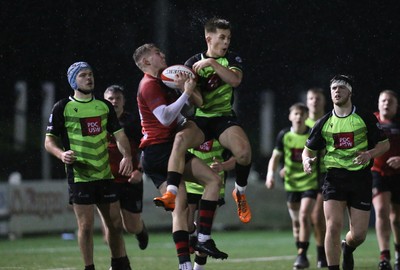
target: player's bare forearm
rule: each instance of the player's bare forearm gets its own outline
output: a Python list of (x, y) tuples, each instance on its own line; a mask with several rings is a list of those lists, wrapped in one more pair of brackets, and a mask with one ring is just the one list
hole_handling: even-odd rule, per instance
[(114, 134), (117, 144), (117, 146), (123, 157), (120, 163), (120, 168), (119, 172), (123, 175), (129, 176), (132, 172), (133, 168), (131, 151), (130, 148), (130, 144), (128, 139), (126, 136), (124, 131), (121, 131)]

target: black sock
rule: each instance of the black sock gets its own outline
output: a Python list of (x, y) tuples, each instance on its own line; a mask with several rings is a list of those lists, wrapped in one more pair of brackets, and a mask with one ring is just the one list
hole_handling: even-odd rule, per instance
[(173, 185), (177, 187), (179, 187), (180, 182), (182, 177), (182, 174), (178, 173), (179, 172), (168, 171), (167, 176), (167, 180), (166, 178), (167, 184), (168, 185)]
[(199, 265), (205, 265), (207, 261), (207, 256), (201, 257), (197, 255), (196, 254), (194, 262), (198, 264)]
[(237, 163), (236, 163), (235, 167), (236, 179), (236, 184), (242, 187), (247, 186), (249, 173), (250, 173), (251, 163), (248, 165), (246, 165), (244, 166)]
[(130, 262), (127, 256), (123, 256), (125, 257), (115, 258), (111, 258), (111, 266), (113, 270), (127, 270), (131, 269), (130, 266)]
[(90, 265), (85, 266), (85, 270), (95, 270), (95, 268), (94, 264)]
[(299, 245), (300, 243), (301, 242), (297, 241), (295, 243), (297, 249), (299, 249)]
[(356, 248), (354, 248), (348, 245), (346, 241), (344, 246), (343, 253), (346, 254), (352, 254), (354, 252)]
[(201, 199), (200, 203), (199, 214), (198, 233), (200, 233), (206, 235), (211, 235), (211, 231), (214, 217), (216, 208), (217, 206), (217, 201), (213, 201), (205, 200)]
[(326, 257), (324, 246), (317, 246), (317, 258), (318, 260), (325, 259)]
[(302, 250), (300, 254), (301, 255), (306, 255), (309, 245), (309, 242), (299, 242), (299, 249), (303, 249)]
[(390, 250), (384, 250), (380, 252), (380, 260), (385, 260), (390, 261), (391, 257), (390, 252)]
[(331, 270), (340, 270), (339, 265), (335, 265), (331, 266), (328, 266), (328, 269)]
[(180, 264), (184, 264), (186, 262), (190, 262), (189, 240), (189, 233), (186, 231), (181, 230), (173, 232), (173, 239), (175, 244), (179, 262)]

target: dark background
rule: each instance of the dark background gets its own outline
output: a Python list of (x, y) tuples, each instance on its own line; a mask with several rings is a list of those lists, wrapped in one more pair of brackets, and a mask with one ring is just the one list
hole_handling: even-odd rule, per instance
[[(236, 1), (225, 0), (217, 1), (152, 0), (142, 1), (56, 1), (1, 1), (0, 6), (1, 37), (0, 44), (0, 80), (2, 90), (0, 112), (0, 181), (5, 180), (12, 171), (20, 171), (25, 179), (39, 179), (41, 175), (40, 153), (43, 142), (40, 119), (42, 96), (41, 84), (47, 81), (55, 82), (58, 100), (71, 92), (66, 77), (67, 68), (75, 61), (86, 61), (94, 67), (97, 93), (101, 94), (108, 85), (116, 83), (124, 85), (128, 92), (128, 109), (136, 111), (135, 96), (138, 83), (142, 75), (132, 60), (133, 50), (144, 43), (155, 42), (167, 55), (167, 63), (172, 64), (182, 63), (192, 55), (206, 49), (202, 25), (206, 19), (217, 16), (230, 20), (233, 26), (231, 49), (239, 53), (245, 61), (244, 79), (242, 84), (237, 90), (237, 112), (250, 138), (254, 154), (254, 167), (262, 176), (265, 172), (268, 157), (259, 152), (259, 117), (260, 93), (267, 89), (274, 91), (276, 108), (274, 126), (275, 134), (288, 123), (286, 109), (299, 98), (298, 94), (312, 86), (321, 86), (328, 92), (330, 78), (337, 73), (353, 75), (355, 79), (353, 102), (367, 110), (375, 110), (379, 91), (385, 89), (399, 90), (399, 77), (400, 1), (288, 1), (284, 0)], [(14, 84), (19, 80), (27, 81), (29, 92), (29, 113), (28, 142), (24, 151), (13, 151), (14, 110), (15, 98)], [(63, 178), (63, 170), (59, 162), (55, 160), (52, 175), (56, 178)]]

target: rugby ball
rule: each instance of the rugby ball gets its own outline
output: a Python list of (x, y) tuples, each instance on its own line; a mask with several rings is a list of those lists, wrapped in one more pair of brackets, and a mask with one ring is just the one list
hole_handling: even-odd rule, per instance
[(185, 73), (189, 75), (193, 78), (196, 78), (196, 75), (193, 70), (188, 67), (184, 65), (172, 65), (163, 70), (161, 74), (161, 79), (166, 86), (175, 89), (178, 87), (174, 81), (175, 77), (176, 74), (181, 73)]

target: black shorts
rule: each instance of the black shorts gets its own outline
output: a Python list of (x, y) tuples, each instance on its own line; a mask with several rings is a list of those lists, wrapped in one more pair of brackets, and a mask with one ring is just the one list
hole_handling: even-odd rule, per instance
[(136, 184), (128, 183), (116, 183), (120, 204), (121, 209), (122, 209), (126, 210), (132, 213), (140, 213), (142, 212), (143, 204), (143, 181), (139, 182), (141, 183), (134, 183)]
[(370, 169), (368, 168), (358, 171), (350, 171), (343, 169), (329, 169), (322, 189), (324, 198), (325, 201), (330, 200), (346, 201), (348, 206), (358, 209), (367, 211), (371, 210), (372, 200), (372, 175)]
[(118, 197), (117, 190), (115, 183), (113, 179), (108, 179), (104, 180), (100, 180), (85, 182), (69, 183), (69, 204), (79, 204), (86, 205), (97, 204), (110, 203), (118, 201)]
[(314, 190), (308, 190), (300, 192), (286, 192), (287, 202), (292, 203), (297, 203), (301, 202), (301, 199), (305, 198), (309, 198), (316, 199), (318, 194), (318, 190), (316, 189)]
[(400, 175), (385, 176), (381, 176), (380, 172), (372, 171), (373, 181), (373, 196), (374, 196), (382, 192), (390, 192), (391, 194), (391, 202), (396, 204), (400, 204)]
[(232, 126), (240, 126), (240, 124), (239, 124), (236, 116), (221, 116), (219, 117), (195, 117), (193, 120), (196, 124), (203, 132), (205, 136), (205, 141), (207, 141), (214, 138), (218, 140), (220, 135), (227, 129)]
[(321, 193), (322, 191), (322, 187), (326, 177), (327, 173), (325, 172), (322, 173), (322, 172), (318, 174), (318, 190), (319, 188), (318, 192)]
[[(196, 206), (196, 210), (198, 210), (198, 206), (202, 196), (202, 194), (187, 193), (187, 200), (188, 204), (195, 204)], [(218, 206), (221, 206), (225, 204), (225, 199), (222, 197), (220, 197), (218, 201)]]
[[(173, 142), (169, 142), (167, 143), (151, 145), (144, 148), (141, 155), (141, 162), (144, 173), (152, 180), (157, 189), (158, 189), (161, 184), (166, 181), (168, 168), (168, 162), (173, 146)], [(191, 159), (195, 157), (192, 153), (187, 152), (185, 158), (186, 163), (190, 161)]]

